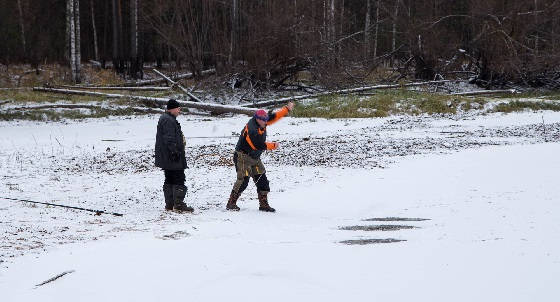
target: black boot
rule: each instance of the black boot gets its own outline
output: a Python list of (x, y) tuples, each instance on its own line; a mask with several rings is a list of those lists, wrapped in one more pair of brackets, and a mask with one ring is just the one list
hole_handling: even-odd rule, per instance
[(232, 190), (228, 201), (226, 207), (227, 210), (235, 211), (239, 211), (240, 209), (236, 204), (237, 201), (240, 195), (240, 194)]
[(168, 184), (164, 184), (163, 187), (164, 196), (165, 200), (165, 210), (173, 210), (174, 201), (173, 196), (173, 190), (172, 185)]
[(187, 188), (183, 185), (173, 185), (173, 189), (174, 201), (173, 210), (180, 212), (193, 212), (194, 210), (193, 208), (186, 205), (184, 201), (184, 199), (186, 195)]
[(271, 207), (270, 206), (268, 203), (267, 196), (268, 192), (264, 191), (259, 191), (261, 192), (258, 192), (259, 205), (259, 209), (260, 211), (271, 212), (275, 212), (275, 209)]

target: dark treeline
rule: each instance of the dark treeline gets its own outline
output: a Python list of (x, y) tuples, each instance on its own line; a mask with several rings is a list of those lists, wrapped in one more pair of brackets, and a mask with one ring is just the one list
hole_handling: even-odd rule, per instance
[(318, 81), (326, 84), (348, 79), (359, 82), (383, 67), (399, 71), (391, 80), (407, 77), (426, 79), (448, 78), (453, 74), (473, 75), (473, 81), (485, 86), (514, 82), (534, 86), (555, 86), (559, 83), (560, 46), (560, 0), (267, 0), (0, 0), (0, 61), (4, 64), (29, 63), (34, 66), (54, 62), (68, 65), (77, 75), (74, 81), (79, 82), (79, 62), (97, 61), (104, 65), (109, 63), (118, 73), (135, 78), (142, 77), (142, 65), (148, 62), (160, 65), (167, 63), (179, 68), (187, 68), (197, 74), (208, 68), (216, 68), (219, 74), (235, 75), (239, 82), (248, 81), (252, 84), (281, 85), (298, 71), (309, 70)]

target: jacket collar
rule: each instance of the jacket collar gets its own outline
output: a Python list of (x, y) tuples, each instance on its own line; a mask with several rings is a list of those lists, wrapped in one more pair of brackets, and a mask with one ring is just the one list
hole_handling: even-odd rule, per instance
[(257, 128), (262, 130), (266, 130), (266, 124), (265, 127), (261, 127), (257, 121), (255, 117), (252, 117), (250, 121), (251, 122), (255, 124)]
[(167, 111), (164, 113), (170, 116), (174, 119), (176, 120), (176, 116), (175, 116), (169, 112)]

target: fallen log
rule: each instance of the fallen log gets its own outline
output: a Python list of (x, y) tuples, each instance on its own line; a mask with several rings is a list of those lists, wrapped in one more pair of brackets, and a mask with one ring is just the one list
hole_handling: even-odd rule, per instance
[[(163, 98), (139, 96), (130, 95), (114, 94), (77, 90), (60, 89), (52, 88), (34, 87), (33, 90), (43, 92), (56, 93), (80, 95), (87, 95), (104, 97), (109, 98), (128, 98), (132, 99), (153, 102), (162, 105), (166, 105), (169, 99), (167, 98)], [(233, 106), (216, 104), (200, 103), (188, 101), (182, 101), (178, 100), (179, 105), (183, 107), (204, 110), (217, 114), (228, 113), (235, 113), (248, 115), (252, 116), (256, 112), (252, 109), (238, 106)]]
[(514, 89), (508, 89), (506, 90), (490, 90), (472, 91), (466, 92), (452, 93), (449, 95), (464, 96), (478, 95), (495, 94), (510, 93), (514, 93), (517, 91)]
[(58, 87), (76, 89), (102, 90), (116, 90), (137, 91), (166, 91), (171, 89), (171, 87), (159, 87), (155, 86), (145, 87), (138, 87), (134, 86), (130, 87), (122, 86), (78, 86), (66, 85), (62, 85)]
[[(122, 86), (145, 86), (159, 83), (166, 82), (166, 80), (164, 79), (153, 79), (149, 80), (145, 80), (132, 82), (127, 82)], [(193, 77), (193, 73), (188, 73), (184, 74), (181, 74), (170, 77), (171, 79), (176, 81), (177, 80)], [(201, 75), (207, 75), (215, 73), (217, 71), (214, 69), (208, 69), (210, 70), (205, 70), (201, 72)]]
[[(52, 109), (86, 109), (103, 110), (103, 109), (107, 110), (111, 110), (122, 109), (120, 108), (108, 107), (104, 106), (81, 104), (51, 104), (53, 105), (48, 105), (28, 106), (8, 108), (7, 111), (14, 110), (29, 110)], [(160, 109), (145, 108), (131, 107), (126, 107), (126, 109), (134, 112), (143, 113), (153, 113), (160, 114), (164, 112), (164, 110)]]
[(362, 87), (323, 92), (312, 94), (296, 96), (282, 98), (275, 100), (271, 100), (257, 103), (253, 104), (247, 104), (241, 105), (244, 107), (261, 107), (275, 105), (297, 100), (311, 98), (316, 98), (322, 96), (336, 94), (347, 94), (366, 91), (370, 90), (383, 89), (388, 89), (404, 87), (420, 86), (424, 85), (435, 84), (450, 82), (450, 80), (441, 80), (437, 81), (417, 82), (405, 84), (399, 84), (379, 85)]
[(174, 86), (178, 87), (186, 94), (190, 97), (197, 102), (201, 102), (202, 101), (191, 93), (185, 88), (177, 82), (174, 81), (156, 69), (152, 69), (153, 71), (162, 77), (168, 82), (173, 85), (170, 87), (174, 87)]

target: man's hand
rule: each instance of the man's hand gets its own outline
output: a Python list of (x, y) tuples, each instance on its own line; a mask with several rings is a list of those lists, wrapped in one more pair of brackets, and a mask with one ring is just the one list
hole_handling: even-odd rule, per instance
[(292, 111), (294, 107), (294, 104), (291, 100), (286, 106), (290, 112), (291, 111)]
[(278, 147), (279, 146), (277, 142), (268, 142), (266, 143), (267, 147), (267, 150), (276, 150)]

